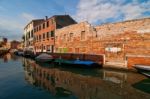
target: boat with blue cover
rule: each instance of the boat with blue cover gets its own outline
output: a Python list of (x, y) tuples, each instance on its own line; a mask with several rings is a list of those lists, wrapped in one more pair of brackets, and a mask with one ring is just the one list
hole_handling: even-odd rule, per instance
[(60, 65), (65, 65), (65, 66), (69, 65), (70, 66), (74, 66), (87, 67), (99, 67), (101, 66), (97, 63), (92, 61), (86, 60), (71, 60), (59, 59), (55, 59), (55, 61), (54, 62)]
[(75, 59), (74, 64), (78, 65), (82, 65), (90, 67), (92, 66), (96, 66), (99, 65), (95, 62), (86, 60), (87, 61), (83, 60), (76, 60)]

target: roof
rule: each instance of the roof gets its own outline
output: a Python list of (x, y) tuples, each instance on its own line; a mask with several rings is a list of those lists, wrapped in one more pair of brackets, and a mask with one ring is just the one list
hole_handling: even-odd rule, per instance
[(44, 21), (44, 19), (35, 19), (31, 21), (24, 27), (24, 29), (31, 23), (37, 21), (41, 21), (39, 20), (43, 21), (42, 20)]

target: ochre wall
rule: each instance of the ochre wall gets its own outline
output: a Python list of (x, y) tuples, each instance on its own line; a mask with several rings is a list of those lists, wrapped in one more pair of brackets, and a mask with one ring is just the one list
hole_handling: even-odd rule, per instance
[(129, 69), (132, 69), (133, 67), (133, 65), (137, 64), (146, 65), (150, 66), (150, 57), (146, 57), (145, 55), (145, 57), (143, 56), (141, 57), (135, 56), (133, 57), (127, 57), (128, 64), (127, 64)]

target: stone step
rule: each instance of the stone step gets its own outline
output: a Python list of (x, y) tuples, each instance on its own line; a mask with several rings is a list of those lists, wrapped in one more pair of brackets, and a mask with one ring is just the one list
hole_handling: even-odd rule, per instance
[(105, 67), (109, 67), (120, 68), (127, 68), (125, 64), (125, 62), (106, 62), (105, 65)]

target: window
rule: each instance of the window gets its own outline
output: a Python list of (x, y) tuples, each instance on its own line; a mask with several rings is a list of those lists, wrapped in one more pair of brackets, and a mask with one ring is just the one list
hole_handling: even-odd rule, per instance
[(30, 32), (28, 32), (28, 35), (30, 39)]
[(81, 40), (85, 40), (85, 31), (82, 31), (81, 34)]
[(70, 33), (69, 37), (69, 41), (72, 41), (73, 39), (73, 33)]
[(51, 37), (54, 37), (54, 31), (51, 31)]
[(41, 24), (39, 27), (39, 30), (41, 30)]
[(43, 41), (45, 38), (45, 33), (43, 33)]
[(38, 26), (37, 28), (37, 33), (38, 31)]
[(54, 49), (54, 45), (51, 45), (51, 51), (52, 53)]
[(36, 28), (34, 28), (34, 32), (36, 32)]
[(49, 21), (47, 21), (47, 27), (49, 27)]
[(38, 35), (36, 38), (37, 42), (38, 40)]
[(41, 35), (39, 35), (39, 41), (41, 41)]
[(45, 23), (43, 23), (43, 29), (45, 29)]
[(31, 37), (33, 37), (33, 29), (31, 32)]
[(47, 32), (47, 40), (49, 37), (49, 32)]

